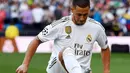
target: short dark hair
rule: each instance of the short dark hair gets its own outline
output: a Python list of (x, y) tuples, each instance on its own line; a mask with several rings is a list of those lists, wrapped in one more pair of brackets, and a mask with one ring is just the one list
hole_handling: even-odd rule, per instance
[(72, 2), (72, 6), (76, 7), (77, 6), (84, 8), (86, 7), (90, 7), (90, 0), (73, 0)]

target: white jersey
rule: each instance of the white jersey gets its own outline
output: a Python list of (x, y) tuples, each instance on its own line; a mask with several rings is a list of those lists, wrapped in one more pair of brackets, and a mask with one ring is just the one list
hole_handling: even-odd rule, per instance
[(53, 49), (54, 51), (52, 53), (51, 57), (56, 57), (60, 51), (66, 47), (70, 47), (74, 49), (75, 50), (75, 54), (77, 59), (81, 66), (81, 68), (85, 70), (86, 69), (90, 69), (90, 64), (92, 53), (92, 47), (95, 41), (97, 41), (101, 48), (107, 48), (107, 39), (104, 28), (103, 28), (101, 24), (94, 20), (88, 17), (85, 24), (81, 26), (75, 25), (72, 20), (72, 16), (67, 16), (60, 19), (61, 20), (56, 21), (49, 25), (44, 28), (43, 31), (38, 34), (38, 37), (41, 41), (46, 42), (44, 41), (54, 40), (54, 45)]

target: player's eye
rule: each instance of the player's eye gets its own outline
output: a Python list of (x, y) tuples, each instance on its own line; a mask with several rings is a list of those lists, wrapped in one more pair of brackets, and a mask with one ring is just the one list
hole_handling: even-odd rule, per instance
[(87, 16), (89, 14), (83, 14), (83, 16)]
[(76, 15), (81, 16), (83, 14), (78, 14)]

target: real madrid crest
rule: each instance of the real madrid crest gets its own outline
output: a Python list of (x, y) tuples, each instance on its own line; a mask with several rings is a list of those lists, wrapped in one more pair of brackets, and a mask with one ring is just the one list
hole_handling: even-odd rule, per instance
[(66, 26), (65, 28), (65, 32), (69, 35), (66, 36), (67, 39), (70, 38), (70, 34), (72, 31), (71, 26)]
[(89, 33), (89, 35), (87, 35), (86, 40), (88, 43), (92, 41), (92, 37)]

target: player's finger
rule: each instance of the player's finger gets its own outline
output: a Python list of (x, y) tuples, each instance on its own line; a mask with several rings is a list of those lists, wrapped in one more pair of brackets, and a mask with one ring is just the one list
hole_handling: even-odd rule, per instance
[(18, 67), (16, 70), (16, 73), (18, 73)]
[(22, 73), (21, 69), (20, 71), (19, 69), (17, 73)]
[(23, 73), (23, 71), (19, 69), (15, 72), (18, 73)]
[(23, 73), (27, 73), (27, 71), (23, 71)]
[(20, 72), (19, 71), (19, 66), (16, 70), (16, 73)]
[(26, 73), (28, 72), (24, 72), (22, 73)]

